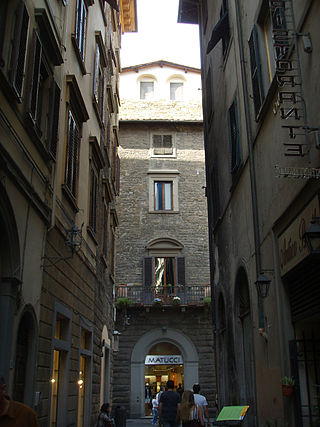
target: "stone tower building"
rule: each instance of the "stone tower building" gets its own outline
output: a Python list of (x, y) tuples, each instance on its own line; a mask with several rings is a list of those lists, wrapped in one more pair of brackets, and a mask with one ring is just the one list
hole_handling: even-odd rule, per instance
[(149, 396), (169, 379), (173, 379), (177, 387), (180, 382), (186, 388), (191, 388), (194, 382), (200, 382), (212, 408), (215, 389), (215, 368), (213, 354), (213, 337), (211, 325), (211, 311), (206, 203), (202, 117), (201, 110), (200, 70), (164, 61), (156, 62), (124, 68), (120, 77), (121, 91), (127, 98), (121, 100), (120, 121), (120, 140), (119, 155), (121, 159), (120, 197), (118, 202), (119, 224), (117, 244), (116, 287), (116, 301), (117, 311), (116, 328), (119, 333), (119, 353), (115, 359), (114, 376), (118, 380), (114, 387), (114, 404), (124, 404), (132, 417), (146, 415)]

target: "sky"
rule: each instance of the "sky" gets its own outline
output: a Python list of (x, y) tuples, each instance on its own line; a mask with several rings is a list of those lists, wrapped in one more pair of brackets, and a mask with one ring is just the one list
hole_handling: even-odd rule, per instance
[(179, 0), (137, 0), (138, 28), (138, 33), (126, 33), (122, 35), (121, 50), (121, 66), (124, 67), (160, 60), (165, 60), (176, 63), (200, 68), (199, 25), (185, 24), (177, 24)]

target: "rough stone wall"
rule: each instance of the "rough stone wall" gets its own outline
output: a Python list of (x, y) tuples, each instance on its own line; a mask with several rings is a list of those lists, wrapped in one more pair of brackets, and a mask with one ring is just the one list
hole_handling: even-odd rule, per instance
[(187, 307), (186, 311), (182, 312), (180, 308), (168, 308), (164, 310), (152, 307), (148, 313), (144, 308), (129, 308), (127, 313), (130, 317), (130, 325), (124, 325), (123, 312), (118, 312), (116, 325), (116, 329), (121, 332), (119, 350), (114, 361), (114, 374), (115, 382), (113, 388), (114, 393), (113, 398), (113, 407), (120, 405), (125, 407), (128, 415), (130, 415), (130, 390), (131, 386), (130, 381), (131, 375), (130, 366), (131, 354), (135, 345), (143, 335), (156, 328), (162, 327), (175, 328), (190, 339), (196, 348), (199, 356), (199, 382), (201, 385), (201, 392), (207, 398), (211, 416), (214, 414), (214, 408), (216, 388), (216, 381), (214, 355), (214, 338), (212, 330), (211, 315), (208, 309), (203, 307), (193, 308)]
[[(117, 267), (116, 271), (117, 283), (142, 283), (142, 258), (147, 255), (145, 247), (148, 242), (157, 238), (169, 237), (179, 240), (184, 246), (182, 253), (186, 258), (186, 281), (188, 285), (206, 284), (210, 283), (209, 270), (207, 220), (207, 212), (205, 192), (205, 175), (202, 124), (192, 124), (170, 123), (166, 124), (152, 123), (132, 123), (120, 122), (120, 145), (119, 150), (121, 161), (120, 197), (118, 202), (119, 222), (117, 245)], [(179, 170), (178, 187), (179, 213), (154, 214), (149, 212), (149, 181), (148, 170)], [(175, 134), (177, 153), (176, 158), (157, 158), (151, 157), (151, 136), (152, 132), (166, 132)]]

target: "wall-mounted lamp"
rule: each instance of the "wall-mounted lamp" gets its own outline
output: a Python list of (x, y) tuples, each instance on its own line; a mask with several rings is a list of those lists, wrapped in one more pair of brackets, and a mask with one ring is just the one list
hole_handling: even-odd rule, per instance
[(65, 244), (70, 250), (72, 254), (72, 255), (80, 250), (81, 245), (82, 241), (82, 230), (83, 224), (82, 224), (80, 230), (77, 226), (74, 222), (73, 222), (70, 229), (66, 230), (66, 239)]
[(308, 247), (311, 253), (316, 254), (320, 254), (320, 224), (319, 226), (320, 217), (313, 217), (310, 225), (306, 231), (304, 235), (305, 240)]
[(268, 296), (271, 280), (267, 278), (264, 274), (265, 273), (260, 273), (255, 283), (257, 288), (258, 295), (263, 299), (267, 297)]
[(71, 228), (66, 230), (66, 236), (65, 245), (72, 254), (64, 257), (60, 256), (45, 256), (41, 258), (46, 260), (50, 263), (46, 264), (45, 263), (41, 265), (42, 268), (56, 265), (59, 261), (68, 259), (73, 258), (73, 255), (79, 251), (81, 247), (82, 239), (82, 233), (83, 223), (79, 229), (76, 224), (72, 221)]

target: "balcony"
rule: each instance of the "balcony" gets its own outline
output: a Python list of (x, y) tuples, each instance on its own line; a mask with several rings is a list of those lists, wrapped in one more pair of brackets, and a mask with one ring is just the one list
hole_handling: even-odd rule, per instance
[(164, 287), (160, 288), (152, 287), (147, 288), (140, 285), (121, 284), (121, 285), (116, 286), (116, 300), (120, 298), (128, 298), (132, 306), (146, 306), (146, 307), (158, 305), (167, 306), (206, 306), (211, 304), (211, 288), (210, 284), (202, 285)]

